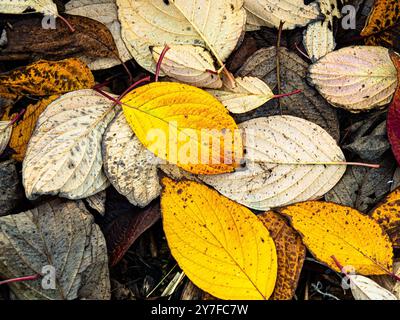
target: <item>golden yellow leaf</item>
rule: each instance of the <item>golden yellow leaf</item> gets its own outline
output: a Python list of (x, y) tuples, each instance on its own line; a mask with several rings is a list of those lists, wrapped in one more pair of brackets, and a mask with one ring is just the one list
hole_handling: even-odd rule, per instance
[[(25, 156), (26, 151), (28, 143), (30, 139), (34, 129), (37, 121), (40, 115), (46, 108), (51, 102), (58, 98), (57, 94), (41, 100), (35, 104), (32, 104), (28, 106), (21, 121), (18, 121), (14, 126), (12, 132), (11, 138), (9, 142), (9, 147), (13, 149), (16, 152), (11, 156), (16, 160), (22, 162)], [(17, 114), (9, 115), (4, 115), (3, 120), (10, 120), (14, 118)]]
[(270, 233), (270, 234), (274, 241), (277, 250), (278, 268), (278, 274), (275, 288), (271, 298), (273, 300), (291, 300), (293, 297), (295, 292), (302, 268), (306, 253), (306, 248), (303, 243), (299, 234), (291, 227), (287, 224), (285, 220), (276, 213), (272, 211), (267, 212), (258, 216)]
[(292, 226), (301, 234), (304, 243), (317, 259), (326, 264), (333, 269), (339, 271), (339, 269), (332, 257), (333, 256), (344, 266), (350, 266), (354, 267), (356, 272), (365, 275), (376, 275), (385, 274), (392, 271), (393, 259), (393, 250), (389, 239), (380, 226), (371, 218), (362, 214), (358, 211), (352, 208), (327, 202), (311, 201), (299, 203), (280, 209), (280, 213), (290, 218)]
[(372, 218), (377, 221), (386, 232), (391, 240), (394, 248), (400, 248), (400, 188), (398, 188), (391, 193), (379, 204), (372, 210), (371, 215)]
[(124, 113), (129, 124), (142, 144), (157, 156), (174, 164), (189, 172), (197, 174), (218, 174), (232, 171), (237, 167), (242, 155), (242, 145), (240, 133), (234, 120), (228, 113), (227, 109), (215, 98), (210, 94), (198, 88), (184, 84), (168, 82), (156, 82), (138, 88), (132, 91), (121, 100)]
[(164, 229), (169, 246), (174, 257), (180, 266), (189, 278), (196, 286), (218, 298), (225, 299), (268, 299), (274, 290), (277, 272), (277, 259), (275, 245), (263, 223), (248, 209), (222, 196), (215, 191), (199, 183), (187, 181), (176, 182), (165, 177), (162, 181), (164, 188), (161, 198), (161, 205)]
[(14, 99), (19, 96), (26, 95), (45, 96), (59, 94), (81, 89), (90, 88), (94, 86), (94, 78), (90, 70), (80, 59), (73, 58), (57, 61), (50, 61), (42, 60), (21, 68), (16, 69), (7, 73), (0, 75), (0, 96), (11, 99)]

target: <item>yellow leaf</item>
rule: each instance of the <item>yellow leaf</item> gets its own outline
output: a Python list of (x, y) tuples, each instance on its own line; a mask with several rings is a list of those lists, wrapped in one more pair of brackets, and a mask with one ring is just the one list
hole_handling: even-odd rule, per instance
[[(24, 115), (22, 120), (18, 122), (13, 128), (11, 138), (8, 146), (16, 152), (11, 156), (16, 160), (22, 162), (25, 156), (27, 146), (38, 119), (40, 115), (46, 108), (51, 102), (59, 97), (55, 95), (43, 99), (37, 103), (29, 105)], [(3, 120), (10, 120), (14, 118), (16, 114), (9, 116), (10, 115), (5, 115)]]
[(45, 96), (59, 94), (86, 88), (90, 88), (94, 86), (94, 78), (90, 70), (80, 59), (73, 58), (57, 61), (51, 61), (41, 60), (25, 67), (20, 68), (4, 74), (0, 75), (0, 96), (11, 99), (14, 99), (19, 96), (26, 95)]
[(272, 300), (290, 300), (293, 298), (299, 279), (306, 253), (306, 248), (303, 243), (299, 234), (291, 227), (287, 224), (285, 220), (272, 210), (258, 216), (258, 217), (269, 231), (274, 241), (277, 250), (278, 268), (277, 272), (278, 274), (275, 288), (272, 296), (271, 297)]
[(218, 174), (232, 171), (237, 167), (242, 155), (242, 145), (240, 133), (235, 122), (223, 105), (210, 94), (198, 88), (183, 84), (167, 82), (156, 82), (138, 88), (132, 91), (121, 100), (124, 113), (129, 124), (142, 144), (157, 156), (174, 164), (189, 172), (197, 174)]
[(391, 271), (393, 262), (393, 249), (388, 237), (374, 220), (352, 208), (327, 202), (309, 201), (296, 204), (280, 209), (281, 213), (290, 218), (292, 226), (301, 234), (304, 243), (317, 259), (326, 264), (333, 269), (339, 271), (339, 269), (332, 257), (333, 256), (344, 266), (350, 266), (354, 267), (357, 273), (368, 275), (381, 275)]
[(220, 195), (215, 191), (199, 183), (187, 181), (175, 182), (167, 177), (161, 180), (165, 188), (162, 193), (161, 202), (164, 229), (168, 243), (173, 256), (192, 282), (200, 288), (216, 297), (223, 299), (268, 299), (274, 290), (277, 272), (277, 259), (275, 245), (267, 230), (259, 219), (248, 209)]
[(372, 218), (377, 221), (386, 232), (391, 240), (394, 248), (400, 248), (400, 188), (398, 188), (391, 193), (379, 204), (373, 210), (371, 214)]

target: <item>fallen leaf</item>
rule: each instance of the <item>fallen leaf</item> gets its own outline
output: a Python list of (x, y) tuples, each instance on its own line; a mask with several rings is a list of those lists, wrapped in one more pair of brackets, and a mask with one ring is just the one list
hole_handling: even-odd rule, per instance
[(370, 216), (379, 223), (389, 236), (392, 242), (394, 248), (400, 248), (400, 213), (399, 209), (400, 201), (400, 188), (397, 188), (386, 197), (382, 201), (382, 202), (375, 207), (371, 212)]
[[(140, 141), (144, 146), (158, 157), (178, 166), (187, 171), (197, 174), (215, 174), (233, 171), (241, 159), (242, 151), (241, 139), (237, 132), (237, 125), (229, 115), (225, 107), (209, 93), (195, 87), (183, 84), (168, 82), (158, 82), (145, 85), (133, 90), (121, 100), (124, 113), (128, 123), (131, 127)], [(210, 143), (210, 139), (218, 141)]]
[[(315, 89), (309, 86), (305, 80), (308, 68), (308, 64), (302, 60), (299, 56), (285, 48), (281, 46), (280, 51), (281, 89), (283, 93), (288, 93), (300, 89), (301, 93), (280, 99), (280, 108), (277, 101), (273, 100), (264, 107), (257, 108), (254, 113), (250, 113), (238, 118), (240, 122), (251, 119), (255, 117), (262, 117), (272, 115), (290, 115), (306, 119), (320, 126), (332, 135), (335, 140), (339, 141), (339, 124), (336, 112), (318, 93)], [(261, 79), (271, 88), (277, 88), (276, 53), (276, 47), (270, 47), (268, 48), (262, 48), (252, 55), (237, 73), (236, 76), (246, 77), (247, 76), (257, 77)]]
[(106, 190), (103, 190), (83, 200), (89, 205), (89, 207), (97, 211), (100, 215), (104, 215), (105, 214), (106, 194)]
[(398, 71), (397, 79), (398, 77), (397, 88), (395, 94), (391, 103), (388, 110), (387, 117), (387, 133), (388, 139), (390, 143), (392, 151), (396, 159), (398, 164), (400, 164), (400, 128), (399, 124), (400, 118), (400, 55), (393, 53), (390, 54), (391, 58), (396, 67)]
[(62, 201), (58, 199), (42, 205), (32, 210), (17, 214), (0, 218), (0, 240), (3, 244), (0, 248), (0, 275), (4, 278), (12, 278), (42, 273), (42, 268), (50, 265), (55, 268), (56, 290), (44, 290), (41, 285), (41, 280), (20, 282), (10, 284), (10, 289), (17, 298), (23, 300), (43, 300), (106, 299), (110, 299), (110, 287), (106, 244), (99, 227), (94, 223), (94, 219), (86, 210), (82, 202)]
[(389, 191), (391, 186), (388, 182), (392, 179), (396, 165), (392, 156), (388, 156), (383, 160), (378, 162), (380, 166), (380, 169), (355, 166), (349, 166), (342, 178), (325, 196), (325, 200), (339, 204), (352, 207), (363, 212), (365, 212), (382, 200)]
[(115, 207), (112, 211), (108, 211), (107, 215), (116, 217), (113, 219), (103, 227), (104, 233), (107, 243), (109, 258), (109, 263), (110, 267), (115, 266), (122, 258), (135, 241), (147, 230), (157, 222), (161, 218), (159, 203), (154, 203), (147, 208), (138, 210), (136, 207), (123, 206)]
[(112, 185), (134, 205), (145, 207), (153, 200), (159, 196), (161, 188), (157, 171), (157, 158), (142, 145), (129, 126), (122, 112), (121, 111), (110, 124), (104, 134), (102, 144), (104, 163), (104, 170)]
[(315, 62), (327, 54), (335, 49), (336, 44), (332, 28), (334, 28), (329, 20), (325, 20), (321, 22), (319, 21), (309, 24), (303, 35), (303, 44), (312, 62)]
[(12, 125), (10, 125), (10, 121), (0, 121), (0, 153), (1, 155), (9, 143), (12, 133)]
[(11, 160), (9, 160), (0, 163), (0, 216), (6, 215), (10, 213), (18, 204), (22, 198), (22, 194), (20, 186), (20, 181), (17, 170), (15, 161)]
[[(384, 275), (380, 276), (373, 276), (372, 278), (379, 284), (388, 290), (395, 295), (397, 299), (400, 299), (400, 283), (390, 275)], [(395, 262), (393, 268), (394, 272), (393, 273), (399, 277), (400, 275), (400, 262)]]
[(260, 18), (252, 13), (246, 9), (247, 18), (246, 21), (246, 27), (245, 31), (247, 32), (252, 31), (256, 31), (261, 29), (261, 27), (275, 28), (274, 27), (274, 25)]
[[(118, 19), (117, 5), (116, 5), (115, 0), (70, 0), (65, 6), (66, 14), (83, 16), (103, 23), (110, 31), (115, 42), (119, 56), (123, 62), (125, 62), (131, 59), (131, 55), (127, 49), (121, 37), (121, 26)], [(91, 70), (96, 70), (110, 68), (121, 63), (116, 57), (107, 57), (95, 58), (82, 56), (81, 59), (86, 62)]]
[(58, 10), (56, 4), (54, 4), (52, 0), (0, 0), (0, 12), (10, 14), (20, 14), (29, 9), (33, 9), (38, 12), (40, 12), (46, 15), (57, 16), (58, 14)]
[(310, 201), (296, 204), (280, 209), (279, 212), (289, 218), (292, 226), (299, 232), (302, 237), (304, 243), (316, 259), (326, 264), (333, 270), (340, 271), (332, 257), (333, 256), (344, 266), (352, 266), (356, 272), (365, 275), (377, 275), (386, 274), (392, 271), (393, 257), (393, 250), (389, 239), (380, 226), (374, 220), (354, 209), (328, 202)]
[(236, 87), (230, 90), (227, 88), (223, 88), (223, 90), (208, 90), (208, 92), (215, 96), (231, 113), (244, 113), (259, 107), (274, 97), (274, 94), (265, 82), (255, 77), (246, 77), (240, 78), (240, 77), (235, 79), (236, 83)]
[(108, 58), (115, 59), (118, 53), (112, 34), (106, 26), (99, 22), (82, 16), (65, 15), (66, 19), (74, 26), (75, 31), (71, 32), (69, 28), (63, 23), (57, 20), (56, 28), (43, 28), (42, 23), (43, 18), (39, 16), (28, 16), (23, 19), (7, 18), (6, 22), (10, 27), (5, 28), (8, 41), (7, 45), (4, 49), (0, 47), (0, 60), (10, 61), (11, 60), (36, 60), (40, 59), (57, 60), (73, 57), (88, 59)]
[(388, 104), (391, 100), (397, 84), (396, 70), (389, 56), (388, 49), (382, 47), (360, 46), (354, 46), (352, 47), (346, 47), (330, 53), (311, 66), (309, 70), (309, 80), (321, 94), (330, 103), (334, 106), (343, 108), (351, 112), (358, 112), (365, 111)]
[[(217, 73), (212, 56), (207, 50), (201, 47), (190, 45), (172, 45), (168, 51), (167, 51), (161, 64), (161, 71), (166, 75), (179, 81), (199, 87), (210, 88), (222, 88), (222, 81)], [(164, 47), (153, 47), (152, 50), (153, 57), (156, 62), (159, 60)]]
[(50, 104), (40, 116), (28, 146), (23, 165), (23, 182), (28, 199), (34, 199), (41, 195), (56, 195), (72, 199), (79, 199), (88, 197), (105, 189), (109, 183), (102, 170), (103, 162), (101, 152), (101, 146), (102, 136), (109, 122), (113, 119), (115, 113), (112, 102), (91, 90), (78, 90), (64, 95)]
[(177, 182), (165, 177), (162, 181), (164, 187), (161, 198), (161, 205), (164, 229), (170, 250), (179, 265), (188, 277), (196, 286), (218, 298), (225, 299), (269, 299), (274, 289), (277, 272), (277, 259), (275, 245), (267, 230), (262, 223), (251, 211), (220, 195), (216, 192), (199, 183), (186, 181)]
[(273, 208), (297, 202), (320, 198), (327, 192), (340, 180), (346, 169), (346, 165), (326, 165), (317, 163), (345, 162), (344, 155), (331, 136), (319, 126), (300, 118), (289, 116), (272, 116), (265, 118), (258, 118), (250, 120), (239, 125), (243, 136), (244, 142), (246, 166), (235, 172), (222, 175), (210, 176), (199, 176), (202, 180), (213, 187), (222, 194), (231, 199), (252, 209), (263, 211)]
[(201, 46), (209, 50), (218, 61), (221, 66), (235, 48), (238, 41), (244, 29), (246, 17), (243, 7), (243, 0), (236, 0), (216, 1), (207, 0), (200, 5), (195, 0), (172, 0), (168, 1), (158, 0), (117, 0), (118, 14), (122, 29), (122, 37), (128, 49), (139, 64), (148, 71), (155, 72), (156, 65), (152, 57), (150, 48), (155, 46), (174, 45), (192, 45)]
[(45, 96), (59, 94), (84, 88), (90, 88), (94, 86), (94, 78), (91, 72), (85, 64), (78, 59), (73, 58), (55, 62), (42, 60), (21, 68), (12, 71), (8, 73), (0, 74), (0, 95), (6, 98), (15, 98), (19, 96), (26, 95)]
[(382, 287), (372, 280), (366, 277), (359, 275), (349, 275), (347, 276), (350, 280), (350, 287), (355, 300), (397, 300), (396, 296), (394, 296), (391, 292), (386, 289)]
[(318, 5), (315, 1), (306, 5), (303, 0), (244, 0), (244, 5), (247, 10), (257, 17), (265, 21), (276, 28), (279, 28), (280, 22), (284, 20), (283, 30), (290, 30), (298, 27), (302, 27), (313, 21), (322, 19)]
[(277, 279), (274, 291), (271, 297), (272, 300), (291, 300), (295, 293), (299, 279), (306, 253), (306, 248), (303, 244), (300, 235), (291, 227), (287, 224), (283, 218), (273, 211), (270, 211), (258, 216), (268, 230), (276, 246), (278, 263)]
[[(36, 123), (40, 115), (46, 108), (49, 104), (58, 98), (57, 94), (46, 98), (44, 98), (38, 102), (34, 104), (29, 105), (26, 110), (22, 119), (18, 123), (13, 126), (11, 138), (8, 146), (16, 152), (12, 154), (12, 158), (20, 162), (24, 159), (28, 143), (34, 130)], [(11, 119), (15, 117), (15, 114), (10, 116), (7, 115), (6, 118)]]

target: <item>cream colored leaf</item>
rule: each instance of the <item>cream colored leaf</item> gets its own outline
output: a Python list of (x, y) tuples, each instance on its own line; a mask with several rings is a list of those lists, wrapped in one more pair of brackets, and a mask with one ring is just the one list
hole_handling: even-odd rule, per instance
[(258, 118), (247, 121), (239, 125), (244, 139), (246, 167), (233, 173), (211, 176), (201, 176), (202, 180), (216, 189), (221, 193), (229, 198), (250, 208), (263, 211), (268, 209), (302, 201), (319, 198), (331, 189), (340, 180), (346, 169), (346, 165), (332, 165), (314, 164), (322, 162), (324, 163), (345, 161), (345, 157), (333, 138), (319, 126), (306, 120), (291, 116), (273, 116), (266, 118)]
[(377, 284), (376, 282), (364, 276), (360, 275), (346, 275), (349, 279), (350, 285), (351, 290), (355, 300), (397, 300), (396, 296), (394, 296), (391, 292)]
[(157, 165), (158, 161), (156, 157), (142, 145), (129, 126), (122, 112), (121, 111), (109, 125), (104, 135), (102, 144), (104, 161), (104, 169), (106, 174), (110, 181), (117, 191), (126, 197), (133, 205), (137, 205), (143, 207), (149, 204), (151, 201), (159, 196), (161, 188), (159, 182), (159, 178), (157, 174)]
[(103, 190), (85, 199), (85, 200), (90, 207), (95, 210), (100, 214), (104, 216), (105, 212), (106, 194), (106, 190)]
[(326, 20), (322, 22), (319, 21), (309, 24), (304, 32), (303, 37), (303, 44), (306, 49), (311, 61), (315, 62), (316, 61), (327, 54), (333, 51), (336, 45), (332, 29), (332, 25), (329, 20)]
[(72, 199), (86, 198), (103, 190), (109, 185), (108, 181), (102, 170), (102, 162), (101, 146), (102, 136), (108, 124), (114, 116), (115, 112), (111, 101), (96, 93), (92, 90), (79, 90), (65, 94), (50, 104), (40, 116), (27, 149), (26, 156), (23, 163), (23, 183), (28, 199), (34, 199), (41, 195), (56, 195)]
[[(132, 58), (121, 37), (121, 26), (118, 17), (117, 7), (115, 1), (116, 0), (71, 0), (65, 5), (67, 14), (77, 15), (87, 17), (98, 21), (104, 24), (110, 31), (113, 37), (118, 50), (119, 56), (124, 63)], [(80, 57), (88, 66), (92, 70), (96, 70), (110, 68), (121, 63), (117, 58), (100, 58)]]
[(38, 12), (48, 15), (57, 16), (58, 14), (57, 6), (53, 2), (52, 0), (0, 0), (0, 13), (13, 14), (19, 14), (23, 12), (28, 9), (33, 9)]
[(234, 89), (230, 90), (226, 88), (222, 90), (208, 90), (208, 92), (215, 96), (231, 113), (244, 113), (250, 111), (259, 107), (274, 97), (274, 94), (267, 84), (263, 81), (255, 77), (244, 77), (242, 78), (236, 78), (236, 86)]
[[(215, 68), (214, 65), (213, 59), (209, 52), (202, 47), (190, 45), (172, 45), (165, 55), (161, 65), (161, 69), (166, 75), (175, 79), (181, 82), (187, 83), (198, 87), (211, 88), (222, 88), (222, 81)], [(158, 61), (162, 52), (165, 47), (153, 47), (152, 51), (154, 60)]]
[(0, 155), (1, 155), (7, 146), (10, 140), (12, 132), (12, 126), (10, 125), (10, 121), (0, 121)]
[(313, 21), (322, 19), (320, 13), (318, 4), (314, 2), (308, 5), (304, 5), (304, 0), (244, 0), (244, 5), (247, 11), (251, 12), (252, 14), (279, 29), (280, 21), (284, 21), (283, 29), (286, 30), (293, 29), (297, 27), (302, 27)]
[(212, 1), (186, 0), (165, 1), (161, 0), (117, 0), (119, 18), (122, 28), (122, 37), (128, 49), (140, 65), (153, 73), (156, 66), (149, 47), (169, 45), (198, 45), (210, 50), (214, 57), (222, 62), (226, 60), (235, 47), (244, 29), (246, 16), (243, 7), (243, 0)]
[(386, 105), (391, 101), (397, 85), (397, 71), (390, 58), (388, 49), (382, 47), (364, 46), (355, 46), (351, 47), (346, 47), (328, 54), (310, 67), (309, 72), (309, 81), (314, 85), (324, 98), (334, 106), (343, 108), (352, 112), (359, 112)]
[(258, 17), (250, 12), (251, 11), (246, 10), (247, 15), (246, 26), (246, 31), (253, 31), (260, 30), (262, 26), (263, 27), (266, 27), (273, 28), (274, 26), (266, 21), (263, 20)]

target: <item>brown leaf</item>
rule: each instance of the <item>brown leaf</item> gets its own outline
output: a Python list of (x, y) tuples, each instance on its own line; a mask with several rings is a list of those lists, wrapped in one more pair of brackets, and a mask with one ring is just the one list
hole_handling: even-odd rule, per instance
[[(276, 99), (271, 101), (259, 108), (242, 116), (237, 116), (234, 118), (240, 122), (253, 118), (263, 116), (278, 115), (282, 114), (296, 116), (310, 121), (320, 126), (327, 131), (335, 140), (339, 140), (339, 125), (336, 111), (305, 81), (306, 77), (308, 66), (301, 58), (294, 53), (283, 47), (280, 49), (281, 89), (282, 93), (288, 93), (298, 89), (302, 90), (301, 93), (280, 99), (282, 110), (280, 110)], [(276, 47), (270, 47), (261, 49), (254, 53), (237, 72), (236, 76), (252, 76), (257, 77), (265, 81), (271, 89), (277, 87), (276, 56)]]
[(5, 29), (8, 41), (7, 45), (4, 49), (0, 49), (0, 60), (36, 60), (40, 59), (57, 60), (69, 57), (78, 57), (83, 56), (97, 58), (111, 57), (114, 58), (119, 55), (113, 38), (110, 32), (106, 26), (99, 22), (86, 17), (70, 15), (63, 15), (75, 28), (75, 32), (71, 32), (63, 22), (57, 19), (55, 29), (46, 29), (42, 27), (42, 16), (27, 16), (23, 19), (9, 18), (5, 22), (12, 26)]
[(14, 209), (23, 196), (16, 166), (16, 162), (12, 160), (9, 160), (4, 162), (0, 163), (0, 216), (8, 214)]
[(42, 60), (0, 75), (0, 95), (9, 98), (15, 98), (18, 96), (26, 95), (45, 96), (59, 94), (86, 88), (90, 88), (94, 86), (94, 78), (91, 72), (88, 68), (81, 60), (75, 58), (71, 58), (55, 62)]
[(258, 216), (270, 233), (275, 243), (278, 260), (278, 275), (274, 291), (270, 299), (275, 300), (291, 300), (294, 295), (300, 275), (305, 257), (306, 252), (306, 248), (303, 243), (299, 234), (291, 227), (287, 224), (285, 220), (276, 213), (272, 211), (267, 212)]

